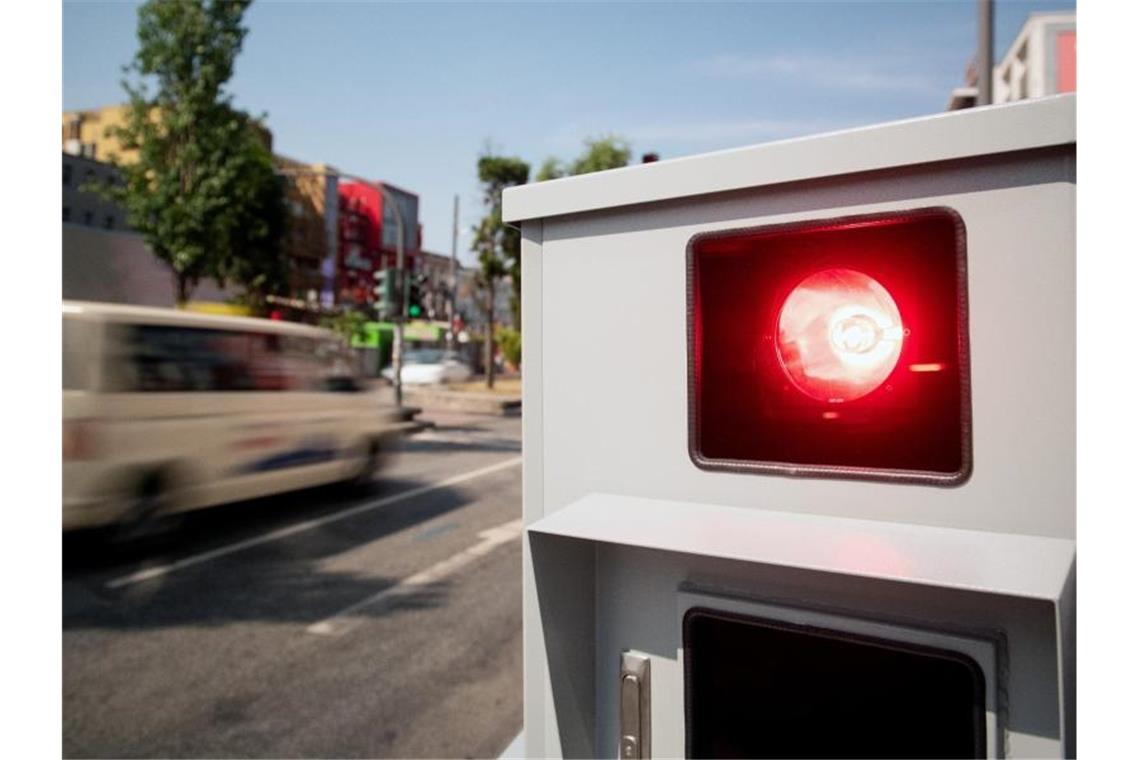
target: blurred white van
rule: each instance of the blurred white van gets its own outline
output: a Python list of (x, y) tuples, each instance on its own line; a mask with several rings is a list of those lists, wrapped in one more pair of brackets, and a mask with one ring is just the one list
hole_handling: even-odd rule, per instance
[(63, 529), (115, 524), (142, 525), (161, 515), (338, 481), (368, 481), (402, 428), (394, 409), (360, 386), (349, 351), (334, 333), (313, 327), (278, 321), (96, 303), (63, 302)]

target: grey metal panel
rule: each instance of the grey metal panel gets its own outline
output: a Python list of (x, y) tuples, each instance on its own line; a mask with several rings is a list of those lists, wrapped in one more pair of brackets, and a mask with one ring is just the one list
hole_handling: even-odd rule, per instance
[(1062, 688), (1059, 696), (1060, 708), (1063, 715), (1062, 732), (1064, 757), (1075, 758), (1077, 745), (1076, 686), (1077, 677), (1076, 670), (1077, 645), (1076, 640), (1076, 566), (1074, 562), (1056, 608), (1057, 613), (1056, 624), (1059, 639), (1057, 667), (1061, 675)]
[[(523, 408), (527, 411), (523, 418), (523, 516), (525, 525), (542, 517), (542, 299), (542, 221), (535, 221), (522, 224), (521, 263), (523, 284), (522, 315), (528, 338), (523, 345), (523, 364), (527, 369), (527, 380), (523, 385)], [(524, 742), (526, 757), (561, 757), (555, 711), (547, 674), (547, 655), (541, 630), (537, 624), (540, 618), (533, 557), (530, 542), (523, 541), (523, 601), (525, 626), (524, 633)]]
[(1073, 143), (1076, 139), (1076, 95), (1066, 94), (1031, 101), (948, 112), (902, 121), (640, 165), (604, 172), (508, 188), (503, 194), (503, 217), (509, 222), (552, 217), (583, 212), (819, 178)]
[[(597, 629), (595, 613), (594, 544), (559, 537), (529, 534), (523, 544), (528, 546), (535, 593), (535, 607), (528, 608), (526, 637), (539, 637), (543, 658), (529, 667), (537, 666), (544, 688), (536, 691), (528, 680), (524, 687), (524, 722), (528, 757), (588, 758), (597, 756), (596, 663), (595, 634)], [(536, 710), (541, 711), (541, 724), (535, 722)], [(616, 743), (606, 754), (616, 754)], [(612, 690), (616, 676), (606, 685)], [(529, 652), (532, 643), (528, 641), (524, 645)]]
[[(674, 202), (545, 221), (543, 236), (543, 374), (557, 380), (543, 399), (544, 511), (548, 513), (595, 491), (764, 509), (1068, 538), (1075, 532), (1075, 290), (1073, 149), (1069, 147), (757, 190), (687, 202)], [(687, 456), (687, 378), (685, 340), (685, 246), (694, 233), (933, 205), (949, 206), (961, 216), (966, 226), (975, 468), (969, 482), (957, 488), (811, 480), (697, 470)], [(614, 309), (583, 308), (583, 293), (591, 304), (614, 304)]]
[(859, 621), (910, 627), (941, 635), (1003, 640), (1006, 652), (1001, 658), (999, 705), (1006, 704), (1006, 715), (997, 722), (1006, 727), (1004, 755), (1011, 757), (1056, 757), (1062, 755), (1061, 718), (1058, 707), (1058, 634), (1054, 625), (1057, 605), (1048, 601), (971, 592), (810, 571), (597, 542), (596, 588), (598, 737), (599, 756), (612, 756), (617, 737), (612, 684), (617, 677), (617, 652), (630, 648), (650, 654), (654, 676), (652, 713), (654, 753), (662, 757), (676, 757), (684, 754), (683, 711), (683, 655), (678, 611), (687, 592), (814, 610)]
[(1059, 600), (1075, 558), (1075, 542), (1066, 539), (942, 528), (651, 499), (609, 494), (592, 494), (528, 526), (530, 532), (630, 546), (914, 584), (1052, 601)]
[[(617, 653), (631, 648), (653, 659), (653, 743), (658, 756), (680, 755), (682, 686), (676, 613), (681, 586), (768, 602), (818, 608), (970, 636), (990, 630), (1008, 642), (1009, 755), (1056, 756), (1072, 743), (1072, 585), (1075, 483), (1074, 100), (1065, 97), (971, 112), (963, 122), (944, 117), (621, 170), (507, 192), (508, 219), (544, 216), (540, 233), (523, 223), (527, 382), (524, 386), (524, 515), (529, 528), (524, 557), (527, 756), (590, 755), (613, 756), (617, 743)], [(967, 229), (976, 472), (959, 489), (699, 472), (687, 458), (684, 320), (684, 246), (697, 232), (934, 205), (947, 205), (961, 214)], [(584, 511), (574, 503), (595, 491), (638, 498), (609, 497)]]

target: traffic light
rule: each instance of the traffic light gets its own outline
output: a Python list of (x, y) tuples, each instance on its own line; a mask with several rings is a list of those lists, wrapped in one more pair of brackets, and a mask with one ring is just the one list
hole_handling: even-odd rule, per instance
[(411, 318), (419, 318), (425, 315), (426, 277), (424, 274), (418, 274), (409, 278), (407, 298), (408, 309), (407, 316)]
[(397, 294), (398, 290), (396, 282), (398, 271), (391, 269), (384, 269), (374, 272), (374, 278), (378, 281), (373, 290), (375, 297), (375, 305), (379, 318), (384, 319), (390, 318), (398, 312)]

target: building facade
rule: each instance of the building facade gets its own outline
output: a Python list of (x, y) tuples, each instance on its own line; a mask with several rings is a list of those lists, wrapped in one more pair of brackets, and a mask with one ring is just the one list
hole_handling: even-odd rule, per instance
[[(376, 185), (357, 181), (347, 181), (338, 184), (339, 228), (339, 247), (337, 259), (336, 290), (338, 303), (366, 307), (374, 303), (375, 272), (397, 267), (398, 241), (396, 211)], [(393, 196), (402, 213), (404, 233), (404, 268), (414, 274), (420, 265), (420, 226), (418, 216), (418, 195), (384, 182), (383, 187)]]
[(1032, 13), (1008, 51), (993, 71), (993, 103), (1003, 103), (1076, 91), (1076, 13)]
[[(276, 154), (273, 162), (283, 178), (289, 221), (282, 246), (292, 265), (289, 292), (282, 297), (312, 310), (326, 310), (342, 303), (368, 307), (373, 301), (374, 272), (396, 266), (398, 235), (397, 206), (403, 219), (403, 242), (406, 270), (416, 272), (420, 250), (419, 195), (388, 183), (383, 186), (395, 203), (389, 203), (373, 184), (339, 181), (337, 170), (325, 164), (311, 163)], [(118, 181), (119, 174), (114, 164), (125, 165), (137, 161), (137, 151), (124, 150), (113, 129), (125, 125), (131, 109), (127, 104), (92, 109), (68, 111), (62, 114), (61, 146), (63, 150), (63, 223), (109, 230), (127, 230), (124, 210), (81, 188), (94, 182), (109, 183)], [(272, 150), (272, 133), (260, 125), (255, 126), (266, 148)]]
[[(114, 161), (123, 165), (137, 161), (137, 150), (124, 148), (112, 130), (126, 125), (131, 107), (127, 104), (118, 104), (90, 109), (66, 111), (62, 112), (62, 149), (66, 153), (107, 162)], [(259, 123), (253, 121), (253, 127), (258, 137), (268, 150), (272, 150), (272, 132)]]
[(276, 154), (273, 161), (284, 178), (286, 201), (290, 216), (282, 246), (292, 265), (292, 270), (289, 295), (293, 298), (326, 308), (332, 307), (336, 300), (336, 284), (339, 216), (338, 181), (335, 170), (324, 164), (311, 164)]
[(117, 204), (102, 197), (96, 190), (96, 186), (112, 186), (120, 182), (120, 175), (115, 166), (85, 156), (62, 153), (62, 221), (66, 224), (74, 224), (106, 230), (129, 230), (125, 211)]
[(337, 293), (339, 302), (363, 307), (373, 303), (374, 272), (386, 267), (380, 246), (381, 204), (380, 191), (374, 186), (358, 182), (343, 182), (338, 187), (339, 221), (339, 247), (337, 263)]
[[(457, 315), (464, 329), (480, 333), (486, 328), (486, 292), (479, 283), (479, 270), (474, 268), (462, 268), (457, 273), (457, 288), (456, 305)], [(503, 277), (496, 284), (494, 307), (494, 322), (496, 327), (513, 326), (513, 318), (510, 306), (510, 299), (512, 290), (509, 278)]]
[[(992, 71), (993, 104), (1000, 104), (1076, 91), (1076, 14), (1071, 12), (1059, 13), (1045, 12), (1030, 14), (1010, 47)], [(976, 106), (978, 70), (972, 62), (966, 72), (965, 85), (953, 89), (946, 110), (957, 110)]]
[[(169, 266), (155, 257), (142, 235), (134, 231), (128, 223), (125, 210), (100, 195), (94, 186), (111, 185), (120, 181), (119, 171), (114, 165), (80, 155), (62, 153), (62, 299), (81, 300), (166, 307), (176, 306), (174, 277)], [(192, 294), (195, 301), (226, 301), (238, 294), (233, 287), (223, 288), (211, 279), (203, 279)]]
[(129, 106), (121, 104), (92, 109), (62, 112), (62, 148), (64, 153), (102, 161), (109, 161), (114, 158), (123, 163), (130, 163), (137, 160), (137, 151), (127, 151), (123, 149), (118, 138), (108, 132), (113, 128), (124, 126), (129, 112)]

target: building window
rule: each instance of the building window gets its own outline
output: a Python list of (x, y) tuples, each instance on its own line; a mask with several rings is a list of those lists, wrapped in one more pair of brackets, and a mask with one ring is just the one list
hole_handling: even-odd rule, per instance
[(84, 219), (83, 224), (90, 226), (93, 224), (93, 213), (90, 211), (86, 211), (84, 214)]
[(108, 230), (113, 229), (114, 225), (114, 217), (111, 215), (105, 215), (103, 227)]
[(64, 186), (70, 185), (71, 181), (72, 171), (72, 167), (67, 164), (63, 164), (63, 176), (62, 181)]
[(71, 214), (70, 208), (64, 205), (63, 210), (63, 222), (69, 222)]

